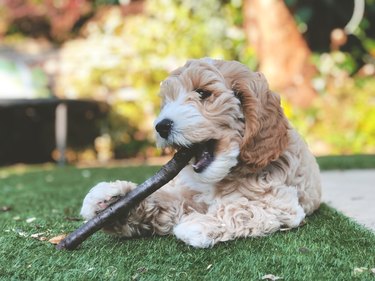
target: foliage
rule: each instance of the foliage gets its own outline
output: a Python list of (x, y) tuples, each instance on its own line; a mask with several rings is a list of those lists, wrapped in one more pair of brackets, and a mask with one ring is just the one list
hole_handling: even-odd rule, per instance
[(102, 5), (109, 5), (118, 4), (125, 1), (109, 0), (96, 0), (92, 1), (88, 0), (43, 0), (0, 0), (0, 39), (4, 34), (8, 35), (20, 33), (32, 37), (45, 37), (56, 43), (61, 43), (74, 37), (79, 29), (85, 21), (92, 17)]
[[(241, 21), (237, 18), (239, 6), (235, 1), (222, 5), (215, 0), (188, 1), (156, 0), (158, 1), (148, 1), (143, 14), (128, 16), (124, 22), (120, 7), (106, 8), (104, 15), (98, 20), (89, 22), (83, 31), (85, 39), (72, 41), (65, 44), (61, 55), (63, 72), (57, 82), (57, 92), (59, 96), (104, 98), (112, 103), (113, 111), (110, 121), (110, 130), (114, 143), (117, 156), (128, 156), (136, 154), (136, 150), (145, 151), (153, 139), (151, 125), (159, 106), (159, 99), (157, 95), (160, 82), (167, 76), (170, 71), (184, 63), (187, 58), (195, 58), (208, 56), (226, 59), (236, 59), (253, 66), (255, 61), (252, 50), (246, 47), (244, 35), (237, 24)], [(142, 140), (134, 144), (135, 139)], [(129, 150), (124, 152), (123, 147)]]
[(362, 78), (358, 77), (354, 79), (347, 76), (344, 78), (339, 76), (335, 79), (331, 77), (326, 80), (320, 81), (320, 83), (326, 83), (312, 106), (306, 109), (293, 108), (285, 102), (283, 103), (286, 114), (297, 129), (306, 139), (315, 153), (320, 154), (340, 154), (363, 153), (375, 153), (375, 97), (374, 93), (375, 81), (371, 78)]
[[(125, 87), (131, 87), (138, 90), (138, 95), (153, 102), (158, 101), (155, 96), (160, 82), (171, 70), (185, 62), (187, 58), (195, 58), (207, 56), (229, 59), (237, 59), (245, 63), (254, 65), (252, 52), (245, 47), (245, 39), (239, 27), (234, 22), (233, 11), (234, 7), (230, 5), (220, 6), (216, 1), (210, 0), (193, 2), (187, 1), (158, 0), (148, 2), (144, 13), (127, 17), (126, 21), (123, 20), (120, 8), (114, 7), (108, 10), (101, 20), (90, 22), (85, 29), (85, 41), (82, 46), (87, 47), (82, 59), (88, 65), (82, 65), (83, 69), (78, 70), (83, 74), (73, 79), (73, 92), (80, 96), (95, 96), (99, 92), (110, 94)], [(72, 49), (77, 48), (73, 44)]]
[[(23, 98), (44, 98), (49, 97), (48, 83), (48, 79), (42, 69), (38, 67), (34, 67), (33, 69), (29, 70), (27, 66), (20, 61), (15, 61), (7, 59), (0, 57), (0, 79), (2, 86), (0, 93), (0, 98), (16, 98), (14, 97)], [(8, 89), (12, 89), (11, 91)]]
[(59, 42), (66, 39), (71, 36), (70, 32), (79, 19), (89, 13), (91, 9), (90, 1), (84, 0), (68, 0), (62, 1), (48, 0), (44, 1), (26, 0), (1, 0), (2, 4), (0, 7), (0, 31), (0, 35), (7, 33), (15, 33), (19, 32), (33, 36), (45, 36), (50, 39)]
[[(208, 0), (161, 0), (145, 1), (97, 0), (93, 1), (83, 0), (46, 1), (26, 0), (0, 0), (0, 35), (23, 34), (29, 36), (45, 36), (55, 43), (64, 43), (60, 55), (59, 75), (54, 82), (56, 94), (60, 97), (75, 98), (91, 98), (109, 101), (113, 109), (103, 133), (110, 133), (116, 157), (141, 156), (159, 153), (151, 148), (153, 141), (152, 122), (159, 109), (158, 89), (159, 84), (171, 70), (184, 63), (187, 59), (207, 56), (239, 61), (256, 70), (257, 62), (253, 49), (247, 45), (242, 28), (243, 1), (235, 0), (222, 1)], [(330, 33), (334, 27), (345, 27), (353, 11), (353, 1), (345, 1), (337, 7), (333, 1), (287, 0), (287, 4), (294, 15), (299, 28), (315, 53), (313, 60), (319, 72), (313, 83), (320, 94), (312, 106), (306, 109), (293, 108), (284, 100), (284, 107), (292, 122), (307, 140), (315, 153), (373, 153), (375, 149), (373, 80), (360, 77), (357, 73), (365, 63), (374, 66), (375, 48), (375, 25), (369, 20), (375, 16), (374, 0), (367, 0), (364, 18), (351, 39), (342, 49), (330, 51)], [(143, 11), (124, 15), (124, 7), (135, 3), (143, 3)], [(38, 71), (35, 76), (42, 77)]]

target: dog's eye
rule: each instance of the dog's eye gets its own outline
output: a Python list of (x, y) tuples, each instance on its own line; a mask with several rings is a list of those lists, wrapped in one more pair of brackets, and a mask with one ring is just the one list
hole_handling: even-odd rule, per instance
[(199, 95), (201, 100), (203, 100), (207, 98), (212, 95), (212, 92), (206, 90), (200, 89), (199, 88), (194, 91), (197, 92)]

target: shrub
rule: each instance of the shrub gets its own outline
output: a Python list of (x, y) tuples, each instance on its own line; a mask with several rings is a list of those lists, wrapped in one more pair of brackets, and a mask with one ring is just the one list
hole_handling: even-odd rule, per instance
[(312, 106), (306, 109), (292, 108), (287, 102), (283, 102), (285, 112), (290, 119), (292, 123), (306, 139), (314, 153), (319, 154), (342, 154), (365, 153), (375, 153), (375, 97), (374, 93), (375, 83), (374, 79), (370, 78), (353, 78), (347, 77), (343, 81), (341, 85), (333, 87), (327, 87), (317, 98)]

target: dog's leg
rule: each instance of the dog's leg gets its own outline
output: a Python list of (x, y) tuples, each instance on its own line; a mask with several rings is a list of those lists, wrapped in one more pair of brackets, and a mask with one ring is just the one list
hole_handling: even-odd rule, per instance
[[(106, 231), (124, 237), (143, 236), (153, 234), (163, 235), (170, 234), (175, 224), (179, 219), (183, 211), (183, 200), (178, 192), (174, 193), (162, 190), (158, 190), (139, 204), (135, 209), (131, 211), (127, 217), (116, 221), (103, 229)], [(115, 182), (104, 182), (100, 183), (91, 189), (84, 199), (81, 214), (86, 219), (90, 219), (109, 205), (137, 186), (133, 183), (125, 181), (117, 181)]]
[(299, 204), (296, 190), (292, 187), (283, 186), (281, 187), (275, 187), (269, 194), (260, 196), (257, 200), (254, 199), (250, 200), (244, 197), (230, 200), (224, 200), (211, 207), (206, 214), (192, 213), (183, 217), (179, 223), (174, 229), (174, 234), (180, 239), (191, 246), (203, 248), (211, 247), (218, 242), (231, 240), (236, 238), (254, 236), (261, 236), (278, 231), (282, 226), (293, 227), (297, 227), (305, 217), (303, 209)]
[(218, 242), (223, 240), (223, 236), (226, 231), (225, 225), (216, 217), (212, 215), (198, 213), (195, 212), (188, 215), (184, 216), (178, 224), (174, 227), (173, 232), (175, 236), (179, 239), (183, 241), (187, 244), (199, 248), (206, 248), (211, 247)]
[(285, 226), (289, 228), (293, 228), (299, 226), (305, 217), (306, 213), (300, 203), (298, 193), (296, 188), (292, 186), (281, 185), (273, 187), (271, 191), (265, 197), (261, 198), (261, 202), (266, 206), (265, 210), (269, 213), (275, 216), (280, 226)]
[(87, 220), (91, 219), (97, 215), (100, 212), (119, 199), (119, 197), (124, 195), (137, 186), (134, 183), (125, 181), (117, 181), (113, 182), (101, 182), (94, 186), (88, 193), (83, 200), (83, 204), (81, 208), (81, 215)]

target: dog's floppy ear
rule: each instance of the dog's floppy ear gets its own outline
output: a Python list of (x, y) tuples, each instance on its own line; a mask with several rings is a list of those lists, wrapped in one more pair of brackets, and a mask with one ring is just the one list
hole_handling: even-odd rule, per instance
[(232, 87), (234, 92), (241, 101), (245, 118), (245, 132), (243, 141), (241, 146), (240, 159), (243, 163), (247, 164), (254, 172), (266, 166), (272, 161), (276, 160), (282, 153), (288, 144), (288, 132), (289, 124), (280, 105), (280, 97), (276, 94), (269, 90), (268, 84), (263, 74), (249, 71), (247, 77), (241, 75), (238, 80), (234, 77)]

